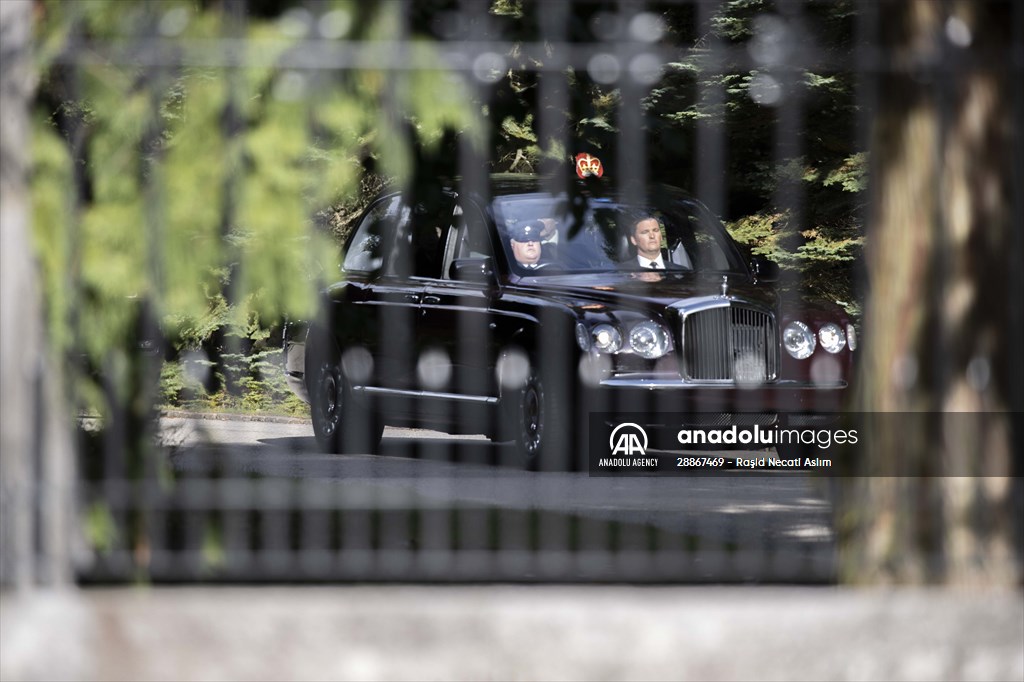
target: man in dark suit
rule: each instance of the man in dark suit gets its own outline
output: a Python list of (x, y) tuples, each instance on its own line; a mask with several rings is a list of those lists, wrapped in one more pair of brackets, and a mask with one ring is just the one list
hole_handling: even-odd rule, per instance
[(629, 236), (629, 241), (637, 249), (636, 262), (642, 269), (661, 270), (683, 270), (683, 267), (667, 260), (661, 247), (662, 241), (661, 226), (656, 218), (649, 216), (645, 216), (637, 220), (633, 227), (632, 232)]

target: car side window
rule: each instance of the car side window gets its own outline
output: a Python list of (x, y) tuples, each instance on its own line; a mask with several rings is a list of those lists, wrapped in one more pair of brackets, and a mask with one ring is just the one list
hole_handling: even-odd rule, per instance
[(450, 221), (431, 216), (427, 219), (413, 222), (413, 251), (414, 255), (413, 272), (414, 276), (422, 278), (440, 278), (443, 238), (447, 233)]
[(455, 258), (462, 259), (482, 259), (492, 256), (492, 250), (488, 233), (486, 220), (480, 211), (475, 205), (467, 204), (461, 212), (456, 221), (458, 242), (455, 252)]
[(397, 219), (399, 206), (399, 197), (389, 197), (380, 201), (370, 209), (358, 227), (351, 241), (344, 260), (343, 267), (346, 272), (375, 273), (381, 269), (384, 259), (384, 240)]
[(677, 244), (689, 256), (687, 260), (698, 269), (708, 271), (724, 271), (730, 269), (730, 261), (723, 244), (715, 235), (706, 218), (696, 206), (690, 205), (684, 205), (685, 212), (680, 216), (683, 220)]
[(439, 201), (421, 202), (411, 205), (403, 200), (393, 255), (389, 260), (389, 273), (400, 278), (410, 277), (436, 279), (441, 277), (441, 268), (445, 253), (445, 246), (452, 221), (452, 213), (454, 202), (453, 197), (445, 196)]
[(471, 259), (480, 260), (492, 257), (493, 253), (488, 232), (487, 221), (478, 207), (470, 202), (464, 202), (455, 208), (452, 224), (447, 244), (444, 251), (443, 275), (446, 279), (450, 277), (450, 268), (453, 261), (457, 259)]

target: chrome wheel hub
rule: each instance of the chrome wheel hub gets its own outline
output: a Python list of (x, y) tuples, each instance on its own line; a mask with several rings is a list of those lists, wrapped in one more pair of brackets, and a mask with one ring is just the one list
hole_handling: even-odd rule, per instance
[(524, 390), (522, 401), (522, 414), (523, 442), (526, 452), (532, 456), (539, 450), (543, 432), (542, 395), (535, 385), (531, 383)]

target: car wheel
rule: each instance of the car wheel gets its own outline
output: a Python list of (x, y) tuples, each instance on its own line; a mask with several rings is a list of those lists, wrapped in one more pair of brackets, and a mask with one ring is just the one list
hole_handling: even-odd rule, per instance
[(334, 453), (373, 453), (379, 447), (384, 425), (375, 413), (357, 404), (345, 378), (336, 362), (323, 361), (318, 364), (313, 384), (310, 391), (312, 420), (315, 438), (321, 450)]
[(528, 378), (523, 386), (513, 393), (512, 413), (505, 417), (513, 430), (510, 435), (519, 459), (525, 468), (535, 471), (542, 466), (549, 469), (557, 468), (568, 460), (570, 444), (570, 425), (566, 418), (568, 411), (564, 396), (565, 392), (559, 386), (535, 373)]

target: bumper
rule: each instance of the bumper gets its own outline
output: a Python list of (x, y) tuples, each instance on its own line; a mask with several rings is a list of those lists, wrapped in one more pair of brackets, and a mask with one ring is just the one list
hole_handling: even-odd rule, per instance
[(844, 409), (849, 388), (845, 381), (825, 385), (786, 380), (763, 384), (745, 386), (732, 383), (688, 383), (675, 376), (653, 375), (621, 375), (602, 379), (587, 391), (591, 400), (612, 404), (612, 411), (680, 411), (688, 413), (707, 413), (714, 412), (737, 413), (764, 412), (781, 413), (834, 413)]

